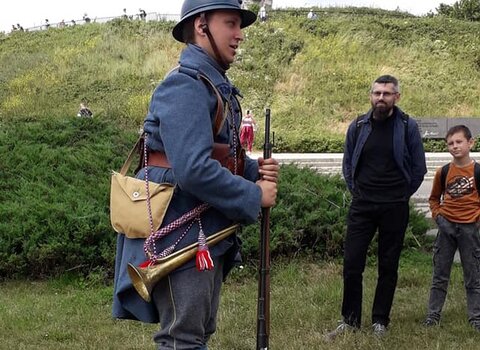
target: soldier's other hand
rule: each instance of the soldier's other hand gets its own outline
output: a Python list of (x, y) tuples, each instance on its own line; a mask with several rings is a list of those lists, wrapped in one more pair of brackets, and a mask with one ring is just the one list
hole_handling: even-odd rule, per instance
[(279, 164), (277, 160), (273, 158), (263, 159), (262, 157), (258, 158), (259, 172), (262, 180), (270, 181), (273, 182), (277, 183), (278, 182), (279, 172), (280, 169)]

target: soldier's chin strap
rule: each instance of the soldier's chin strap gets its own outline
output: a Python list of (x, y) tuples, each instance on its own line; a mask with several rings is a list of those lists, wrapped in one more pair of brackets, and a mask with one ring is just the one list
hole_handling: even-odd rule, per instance
[(207, 36), (209, 40), (211, 46), (213, 50), (217, 61), (223, 70), (228, 70), (230, 66), (230, 64), (225, 62), (220, 53), (213, 37), (209, 29), (206, 19), (205, 13), (201, 13), (200, 16), (201, 23), (201, 27), (203, 31)]

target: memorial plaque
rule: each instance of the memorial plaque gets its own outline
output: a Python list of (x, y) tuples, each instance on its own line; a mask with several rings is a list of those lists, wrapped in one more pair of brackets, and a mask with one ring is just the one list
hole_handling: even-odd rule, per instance
[(427, 138), (440, 139), (444, 138), (447, 131), (447, 118), (416, 118), (417, 124), (418, 124), (420, 133), (422, 138)]
[(473, 138), (477, 138), (480, 134), (480, 118), (475, 118), (471, 117), (467, 118), (443, 118), (439, 117), (437, 118), (416, 118), (420, 133), (423, 138), (440, 139), (444, 139), (447, 132), (452, 126), (459, 125), (465, 125), (471, 130)]

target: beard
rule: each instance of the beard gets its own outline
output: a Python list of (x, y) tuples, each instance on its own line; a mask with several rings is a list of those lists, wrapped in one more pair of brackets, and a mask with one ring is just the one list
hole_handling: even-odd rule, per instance
[(393, 110), (393, 106), (389, 106), (386, 104), (380, 104), (380, 106), (377, 102), (377, 105), (373, 106), (373, 115), (376, 120), (385, 120), (392, 114)]

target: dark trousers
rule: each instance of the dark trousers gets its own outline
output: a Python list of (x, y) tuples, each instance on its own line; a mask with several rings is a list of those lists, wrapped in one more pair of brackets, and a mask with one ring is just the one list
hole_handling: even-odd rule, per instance
[(446, 299), (451, 270), (456, 250), (458, 248), (460, 255), (463, 271), (466, 292), (468, 319), (473, 324), (480, 324), (480, 236), (478, 228), (475, 223), (464, 224), (451, 222), (441, 216), (437, 217), (438, 233), (434, 246), (433, 265), (433, 275), (428, 308), (428, 317), (436, 320), (440, 320), (441, 313)]
[(372, 312), (372, 323), (380, 323), (388, 327), (390, 319), (389, 317), (398, 278), (398, 266), (406, 229), (409, 218), (409, 207), (408, 202), (390, 203), (384, 203), (380, 204), (353, 200), (350, 207), (347, 219), (347, 232), (344, 247), (344, 266), (343, 270), (344, 290), (342, 308), (342, 314), (345, 322), (356, 327), (361, 327), (363, 285), (363, 274), (365, 267), (368, 248), (377, 230), (378, 230), (378, 277)]

